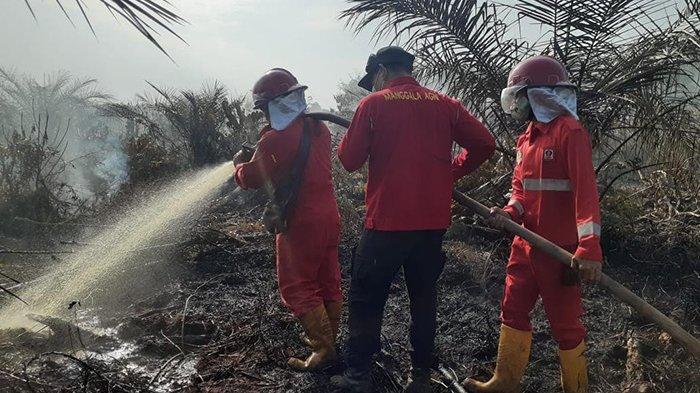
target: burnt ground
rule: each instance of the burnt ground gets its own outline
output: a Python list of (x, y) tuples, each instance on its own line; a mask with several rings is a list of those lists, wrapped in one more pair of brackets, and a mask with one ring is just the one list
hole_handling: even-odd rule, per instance
[[(295, 373), (285, 365), (289, 356), (308, 353), (299, 338), (301, 327), (279, 302), (275, 273), (273, 239), (259, 224), (260, 207), (223, 203), (202, 219), (192, 239), (177, 255), (187, 274), (155, 289), (150, 296), (136, 299), (123, 312), (102, 317), (102, 324), (116, 330), (116, 339), (135, 344), (139, 351), (128, 360), (110, 361), (94, 357), (72, 359), (54, 354), (35, 359), (36, 354), (56, 350), (44, 339), (25, 334), (21, 340), (0, 337), (0, 352), (13, 353), (14, 369), (6, 362), (0, 364), (0, 391), (108, 391), (134, 391), (243, 392), (329, 392), (329, 377), (343, 369), (342, 363), (321, 373)], [(459, 377), (474, 376), (488, 379), (495, 360), (499, 325), (498, 317), (508, 240), (457, 220), (444, 246), (449, 258), (440, 281), (440, 291), (437, 342), (439, 360)], [(589, 330), (591, 392), (700, 392), (699, 362), (661, 331), (597, 287), (585, 288), (585, 323)], [(605, 271), (696, 335), (700, 329), (700, 279), (696, 271), (674, 271), (663, 265), (643, 266), (623, 259), (623, 263), (609, 263)], [(382, 337), (383, 351), (376, 358), (373, 376), (377, 392), (399, 392), (408, 372), (408, 302), (403, 279), (399, 275), (392, 287), (386, 310)], [(538, 304), (533, 316), (534, 334), (533, 350), (523, 383), (524, 392), (559, 392), (559, 373), (555, 342), (551, 339), (542, 307)], [(344, 289), (348, 288), (349, 264), (355, 234), (346, 232), (340, 253)], [(436, 392), (450, 392), (436, 372), (434, 376)], [(341, 354), (347, 331), (343, 326), (340, 341)], [(27, 373), (21, 369), (31, 360)]]

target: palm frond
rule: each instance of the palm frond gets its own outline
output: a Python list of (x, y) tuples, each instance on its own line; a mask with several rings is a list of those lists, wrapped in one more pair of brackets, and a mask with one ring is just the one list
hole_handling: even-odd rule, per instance
[(394, 41), (401, 41), (416, 52), (418, 59), (418, 75), (426, 81), (461, 97), (467, 97), (474, 103), (482, 103), (488, 100), (498, 100), (501, 87), (505, 82), (509, 68), (518, 60), (516, 53), (524, 48), (521, 43), (506, 37), (507, 26), (499, 15), (501, 11), (487, 3), (475, 0), (352, 0), (350, 8), (342, 12), (341, 17), (357, 31), (376, 25), (373, 36), (377, 39), (390, 38)]
[[(700, 153), (700, 146), (697, 142), (700, 100), (700, 41), (697, 37), (700, 24), (698, 0), (686, 0), (685, 8), (676, 10), (674, 2), (658, 0), (518, 0), (507, 6), (490, 6), (487, 1), (447, 0), (352, 0), (350, 7), (340, 15), (356, 31), (370, 29), (375, 39), (386, 38), (403, 44), (416, 53), (419, 77), (458, 98), (487, 125), (504, 151), (513, 145), (518, 126), (499, 108), (499, 92), (505, 86), (508, 72), (521, 59), (537, 54), (547, 54), (563, 61), (579, 89), (578, 114), (591, 135), (601, 160), (599, 169), (615, 178), (615, 168), (641, 167), (652, 162), (669, 162), (676, 166), (693, 161)], [(540, 25), (543, 36), (534, 40), (525, 39), (520, 32), (523, 23), (533, 23)]]
[[(104, 6), (114, 15), (118, 15), (125, 20), (169, 58), (170, 56), (155, 37), (159, 28), (166, 31), (184, 42), (184, 39), (174, 30), (174, 26), (186, 23), (186, 21), (173, 11), (170, 3), (166, 0), (97, 0)], [(95, 30), (86, 11), (85, 7), (84, 0), (75, 0), (76, 5), (93, 34), (96, 34)], [(71, 23), (73, 22), (64, 5), (65, 0), (56, 0), (56, 2), (64, 14)], [(36, 16), (29, 0), (25, 0), (25, 3), (35, 20)]]
[(520, 18), (533, 21), (541, 25), (550, 34), (549, 51), (566, 64), (574, 76), (573, 80), (580, 86), (587, 77), (587, 73), (596, 67), (591, 65), (601, 50), (610, 51), (620, 50), (624, 45), (625, 41), (638, 36), (641, 29), (649, 29), (648, 25), (654, 26), (655, 17), (671, 6), (662, 0), (523, 0), (512, 6)]

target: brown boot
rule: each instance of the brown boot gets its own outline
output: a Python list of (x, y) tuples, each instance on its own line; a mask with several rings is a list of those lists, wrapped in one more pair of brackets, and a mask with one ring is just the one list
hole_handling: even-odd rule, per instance
[[(336, 302), (329, 302), (325, 303), (325, 307), (330, 321), (334, 345), (336, 344), (339, 332), (339, 328), (341, 320), (343, 304), (342, 300)], [(300, 333), (300, 340), (305, 344), (311, 348), (311, 342), (308, 337), (305, 333)]]
[(520, 392), (520, 384), (524, 371), (529, 359), (532, 336), (532, 332), (516, 330), (505, 325), (501, 325), (501, 329), (496, 366), (493, 377), (486, 383), (476, 381), (469, 378), (463, 382), (464, 386), (469, 390), (474, 392), (493, 393), (515, 393)]
[(311, 344), (312, 352), (310, 356), (304, 360), (296, 358), (289, 358), (288, 365), (292, 368), (299, 371), (310, 371), (322, 369), (331, 363), (336, 360), (337, 355), (333, 343), (331, 325), (325, 307), (322, 305), (303, 315), (300, 319), (301, 324)]
[(334, 345), (337, 341), (342, 313), (343, 303), (341, 300), (336, 302), (329, 302), (325, 304), (325, 306), (329, 319), (331, 327)]

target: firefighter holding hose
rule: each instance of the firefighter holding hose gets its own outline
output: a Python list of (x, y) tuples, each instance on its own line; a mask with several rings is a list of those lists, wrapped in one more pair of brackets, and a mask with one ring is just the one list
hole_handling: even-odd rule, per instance
[(269, 71), (256, 82), (253, 89), (254, 106), (263, 111), (270, 124), (261, 131), (260, 138), (254, 153), (242, 149), (234, 158), (236, 183), (244, 189), (265, 187), (272, 190), (271, 200), (262, 219), (270, 231), (276, 233), (276, 260), (279, 288), (282, 301), (300, 321), (313, 353), (305, 359), (290, 358), (288, 363), (291, 368), (301, 371), (321, 369), (336, 360), (335, 343), (341, 316), (342, 302), (338, 256), (338, 247), (340, 235), (340, 217), (333, 189), (331, 173), (331, 136), (328, 128), (322, 123), (304, 116), (307, 106), (304, 94), (305, 89), (289, 71), (276, 68)]
[[(349, 171), (357, 171), (368, 161), (367, 208), (363, 232), (353, 260), (349, 296), (349, 337), (346, 349), (348, 367), (344, 375), (331, 378), (335, 387), (350, 392), (371, 392), (370, 369), (372, 355), (379, 351), (382, 317), (391, 284), (399, 269), (403, 269), (410, 302), (411, 377), (405, 392), (431, 392), (430, 379), (436, 327), (437, 283), (444, 266), (442, 247), (443, 236), (450, 223), (451, 198), (454, 181), (475, 170), (494, 153), (495, 141), (486, 128), (465, 109), (459, 101), (423, 87), (411, 76), (414, 56), (400, 48), (391, 46), (381, 49), (369, 58), (366, 68), (367, 75), (358, 84), (373, 93), (361, 100), (349, 128), (338, 149), (338, 155), (343, 166)], [(465, 149), (453, 160), (452, 150), (454, 141)]]
[(520, 392), (520, 382), (529, 359), (532, 335), (529, 315), (537, 299), (541, 297), (554, 339), (558, 342), (562, 386), (565, 393), (580, 393), (588, 391), (585, 330), (580, 318), (583, 313), (579, 276), (586, 282), (598, 281), (601, 275), (602, 253), (600, 242), (601, 225), (598, 196), (589, 133), (579, 122), (576, 111), (576, 87), (570, 83), (565, 67), (555, 59), (543, 55), (523, 60), (512, 70), (501, 98), (503, 110), (517, 121), (528, 122), (526, 130), (518, 139), (516, 164), (512, 180), (512, 197), (505, 208), (493, 208), (490, 225), (502, 229), (504, 217), (513, 220), (574, 254), (569, 268), (518, 237), (514, 238), (506, 271), (507, 275), (501, 307), (501, 327), (496, 366), (493, 377), (485, 384), (468, 378), (463, 384), (472, 392)]

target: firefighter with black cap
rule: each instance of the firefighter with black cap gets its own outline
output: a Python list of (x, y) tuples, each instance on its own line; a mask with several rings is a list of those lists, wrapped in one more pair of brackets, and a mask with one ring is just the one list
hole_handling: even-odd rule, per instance
[[(348, 171), (356, 171), (369, 161), (364, 229), (353, 259), (349, 297), (349, 338), (346, 349), (348, 367), (344, 374), (333, 378), (333, 384), (344, 391), (359, 392), (371, 391), (370, 370), (371, 358), (380, 348), (380, 336), (382, 317), (391, 284), (399, 269), (403, 269), (410, 302), (411, 375), (405, 392), (430, 392), (430, 370), (432, 365), (436, 324), (437, 282), (443, 269), (445, 260), (442, 250), (443, 235), (450, 224), (451, 195), (454, 181), (475, 170), (492, 155), (495, 149), (495, 141), (486, 128), (456, 100), (421, 86), (412, 76), (414, 56), (396, 46), (382, 48), (368, 59), (365, 77), (358, 83), (362, 88), (375, 91), (360, 102), (348, 131), (338, 149), (339, 160)], [(455, 158), (452, 153), (454, 142), (463, 148)]]

